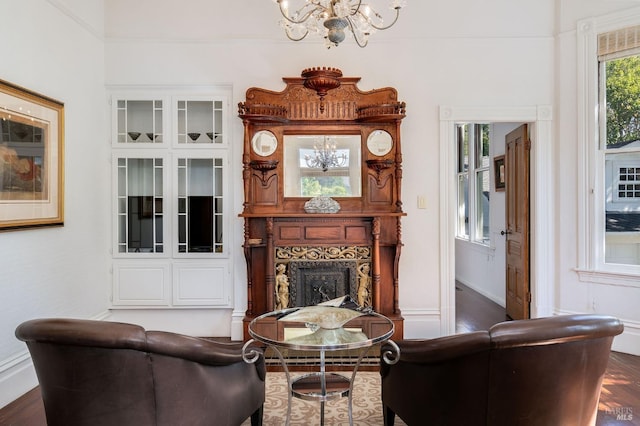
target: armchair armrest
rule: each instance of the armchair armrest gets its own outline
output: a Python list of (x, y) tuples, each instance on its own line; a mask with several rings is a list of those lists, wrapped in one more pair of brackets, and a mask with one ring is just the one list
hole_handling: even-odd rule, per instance
[(396, 342), (401, 351), (400, 356), (401, 361), (412, 363), (431, 363), (467, 355), (489, 349), (489, 344), (490, 340), (488, 332), (484, 331), (474, 332), (431, 339), (411, 340), (403, 340)]
[(612, 337), (621, 333), (624, 328), (623, 324), (615, 317), (600, 315), (578, 314), (580, 315), (568, 315), (506, 322), (497, 324), (490, 328), (489, 332), (491, 339), (492, 348), (511, 348), (523, 346), (535, 346), (553, 344), (581, 340), (588, 336), (592, 338)]
[[(174, 333), (159, 331), (147, 331), (147, 346), (149, 351), (158, 354), (170, 356), (184, 359), (199, 363), (204, 365), (217, 366), (229, 365), (241, 362), (244, 363), (242, 355), (241, 346), (234, 343), (230, 344), (194, 337), (187, 336)], [(257, 347), (253, 348), (260, 354), (261, 359), (255, 363), (257, 369), (263, 381), (266, 373), (262, 350)]]
[(64, 318), (42, 318), (25, 321), (16, 328), (15, 334), (18, 339), (26, 342), (35, 341), (35, 342), (65, 344), (79, 346), (108, 348), (119, 347), (137, 350), (144, 350), (146, 344), (145, 329), (137, 325), (117, 322), (88, 320)]
[[(480, 352), (490, 350), (490, 342), (489, 333), (485, 331), (479, 331), (470, 333), (448, 336), (432, 339), (408, 340), (401, 340), (396, 343), (400, 349), (400, 358), (399, 362), (411, 364), (429, 364), (471, 355)], [(391, 367), (383, 361), (381, 364), (381, 373), (383, 378)], [(387, 344), (383, 344), (381, 351), (383, 354), (385, 350), (392, 350), (391, 346)]]

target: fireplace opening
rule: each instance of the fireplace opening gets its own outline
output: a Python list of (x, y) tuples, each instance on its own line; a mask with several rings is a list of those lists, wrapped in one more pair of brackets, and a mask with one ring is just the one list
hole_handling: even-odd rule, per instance
[(311, 261), (306, 260), (288, 262), (291, 299), (291, 306), (312, 306), (339, 297), (348, 295), (355, 299), (357, 298), (357, 265), (357, 261), (353, 260)]

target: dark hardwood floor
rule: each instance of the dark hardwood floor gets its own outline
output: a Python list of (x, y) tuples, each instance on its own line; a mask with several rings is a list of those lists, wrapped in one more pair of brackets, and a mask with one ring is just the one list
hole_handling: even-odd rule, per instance
[[(612, 352), (606, 374), (604, 379), (596, 426), (640, 426), (640, 356), (634, 356), (622, 353)], [(505, 320), (506, 316), (503, 308), (474, 291), (461, 284), (456, 287), (456, 326), (457, 332), (464, 332), (487, 329), (494, 324)], [(0, 426), (46, 426), (44, 409), (40, 395), (39, 388), (35, 388), (20, 398), (0, 410)]]
[(505, 309), (491, 300), (477, 292), (462, 284), (457, 281), (455, 294), (456, 300), (456, 332), (458, 333), (487, 330), (494, 324), (508, 320)]

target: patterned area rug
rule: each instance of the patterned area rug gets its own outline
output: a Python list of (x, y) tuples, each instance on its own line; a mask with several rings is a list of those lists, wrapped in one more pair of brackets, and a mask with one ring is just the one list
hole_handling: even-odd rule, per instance
[[(383, 426), (382, 405), (380, 397), (380, 376), (378, 372), (358, 372), (355, 380), (353, 394), (353, 424), (360, 426)], [(280, 372), (268, 372), (266, 379), (266, 400), (264, 406), (263, 426), (281, 426), (285, 424), (287, 408), (287, 384), (285, 374)], [(320, 425), (320, 403), (296, 398), (292, 398), (291, 426)], [(348, 410), (347, 397), (326, 402), (324, 424), (328, 426), (348, 426)], [(394, 425), (406, 425), (397, 417)], [(249, 426), (251, 421), (247, 420), (241, 426)], [(291, 373), (293, 378), (304, 373)], [(340, 373), (350, 378), (350, 373)]]

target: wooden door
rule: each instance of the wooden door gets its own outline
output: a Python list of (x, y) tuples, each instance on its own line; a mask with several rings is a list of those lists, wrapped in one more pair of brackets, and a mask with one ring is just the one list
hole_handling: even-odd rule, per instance
[(506, 136), (506, 153), (505, 157), (506, 183), (506, 314), (513, 319), (524, 319), (529, 318), (531, 297), (530, 288), (530, 228), (529, 224), (530, 192), (529, 182), (530, 170), (530, 144), (527, 125), (524, 124), (513, 131)]

